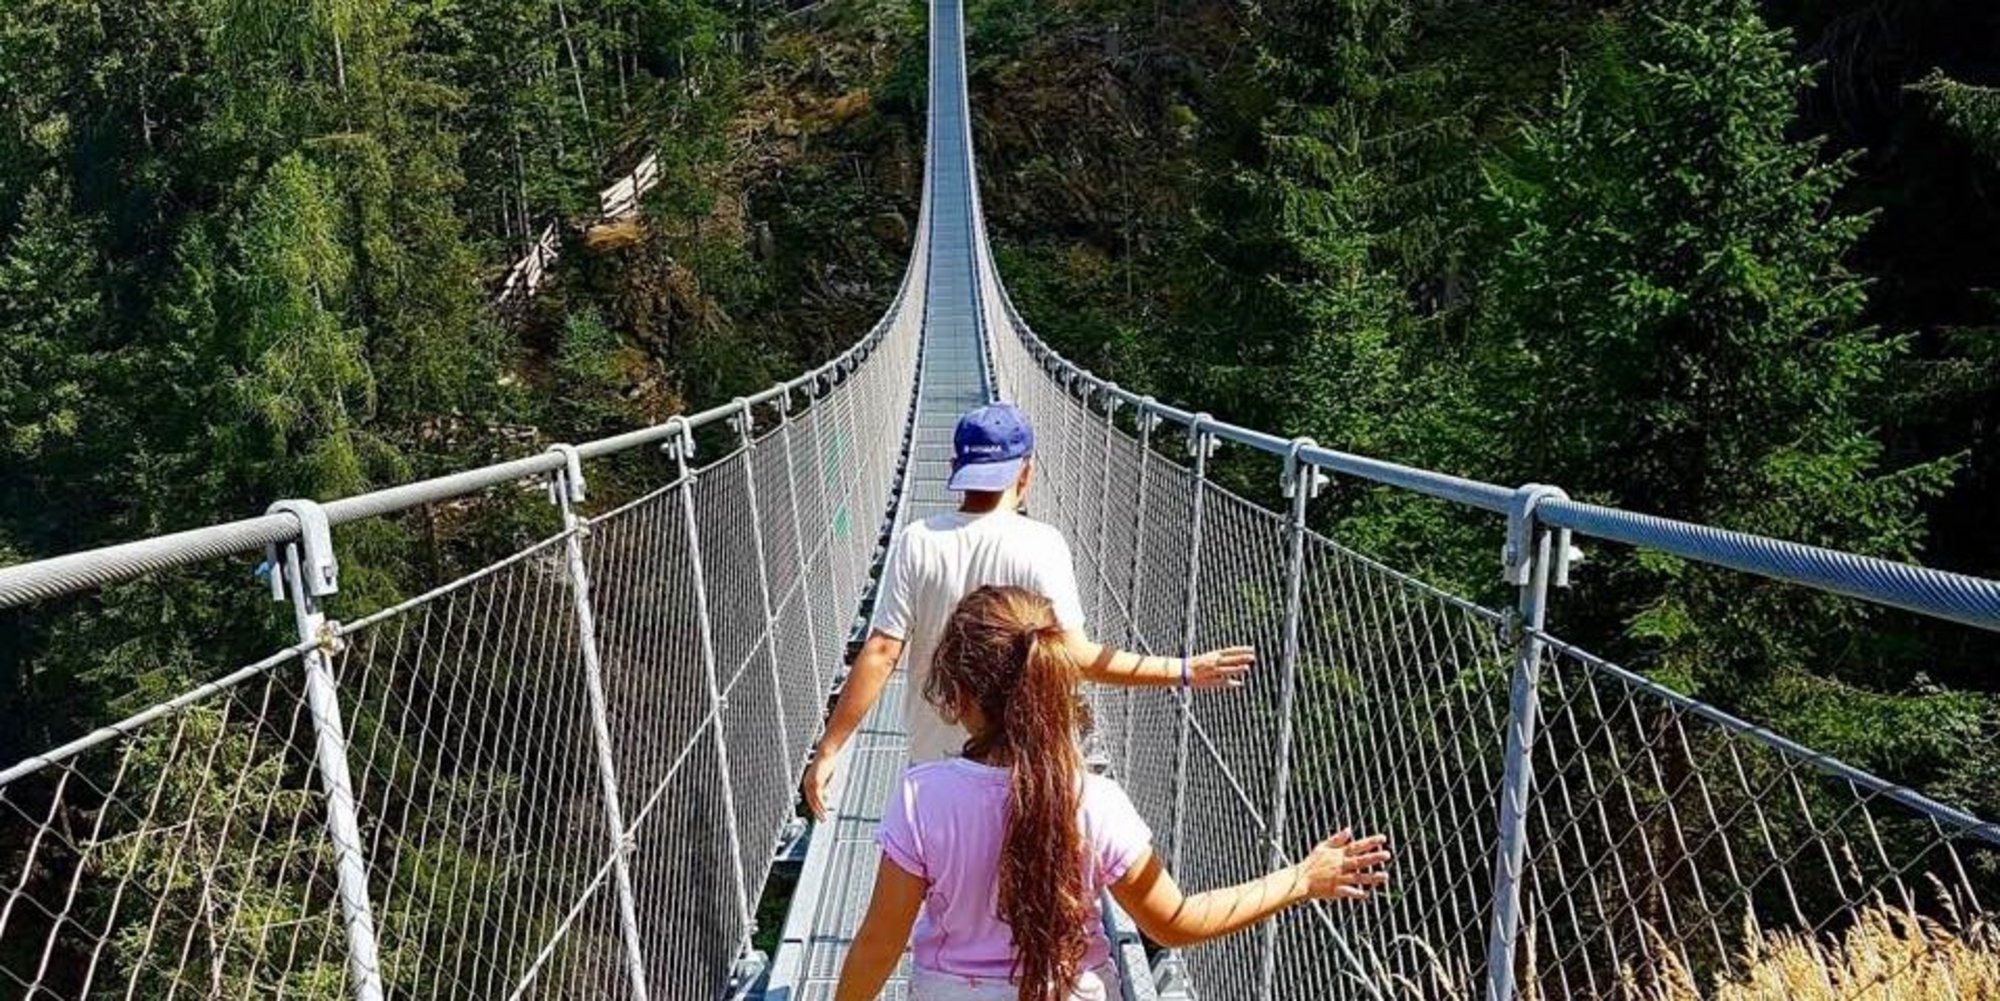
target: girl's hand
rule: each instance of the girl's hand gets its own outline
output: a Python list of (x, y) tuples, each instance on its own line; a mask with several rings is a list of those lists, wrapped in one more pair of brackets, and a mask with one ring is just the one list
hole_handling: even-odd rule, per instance
[(1254, 648), (1247, 646), (1234, 646), (1211, 651), (1188, 658), (1189, 684), (1198, 689), (1233, 688), (1242, 686), (1256, 659)]
[(1305, 895), (1313, 899), (1356, 900), (1367, 898), (1370, 888), (1385, 885), (1388, 875), (1382, 870), (1392, 857), (1386, 846), (1386, 837), (1379, 834), (1356, 840), (1351, 829), (1343, 829), (1318, 845), (1299, 866), (1305, 885)]

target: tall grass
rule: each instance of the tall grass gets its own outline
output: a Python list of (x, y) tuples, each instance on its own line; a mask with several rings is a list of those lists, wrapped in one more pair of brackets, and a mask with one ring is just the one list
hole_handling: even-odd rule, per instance
[[(2000, 1001), (2000, 926), (1975, 908), (1948, 907), (1944, 920), (1927, 917), (1902, 906), (1879, 903), (1860, 910), (1846, 929), (1823, 935), (1791, 931), (1761, 932), (1746, 918), (1745, 945), (1726, 973), (1704, 979), (1693, 972), (1674, 947), (1654, 931), (1652, 957), (1632, 956), (1615, 989), (1600, 999), (1549, 993), (1547, 979), (1532, 965), (1524, 972), (1521, 1001)], [(1481, 1001), (1484, 979), (1443, 959), (1422, 942), (1403, 935), (1388, 950), (1405, 951), (1417, 961), (1396, 963), (1370, 943), (1354, 942), (1360, 961), (1372, 970), (1354, 980), (1367, 982), (1363, 995), (1389, 1001)], [(1532, 936), (1524, 945), (1530, 957), (1538, 952)]]
[(1652, 985), (1628, 992), (1632, 1001), (1981, 1001), (2000, 998), (2000, 931), (1984, 916), (1955, 921), (1957, 929), (1899, 906), (1877, 905), (1861, 910), (1853, 926), (1827, 937), (1788, 931), (1751, 935), (1737, 970), (1705, 991), (1671, 950), (1662, 950), (1669, 960)]

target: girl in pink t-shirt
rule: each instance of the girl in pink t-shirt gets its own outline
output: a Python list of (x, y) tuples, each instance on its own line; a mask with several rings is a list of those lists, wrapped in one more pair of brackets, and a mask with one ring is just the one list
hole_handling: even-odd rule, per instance
[(1081, 670), (1064, 652), (1063, 634), (1048, 600), (1019, 588), (986, 586), (959, 603), (938, 646), (925, 688), (926, 699), (971, 735), (960, 757), (909, 768), (885, 807), (878, 839), (883, 857), (870, 906), (841, 973), (835, 1001), (873, 1001), (910, 944), (914, 956), (911, 1001), (1099, 1001), (1116, 995), (1116, 980), (1096, 900), (1107, 889), (1149, 937), (1167, 947), (1181, 947), (1233, 933), (1306, 899), (1360, 899), (1387, 880), (1382, 868), (1390, 858), (1382, 835), (1357, 840), (1346, 830), (1323, 842), (1303, 862), (1254, 881), (1185, 898), (1152, 850), (1150, 830), (1115, 782), (1085, 773), (1077, 743), (1088, 716), (1077, 691)]

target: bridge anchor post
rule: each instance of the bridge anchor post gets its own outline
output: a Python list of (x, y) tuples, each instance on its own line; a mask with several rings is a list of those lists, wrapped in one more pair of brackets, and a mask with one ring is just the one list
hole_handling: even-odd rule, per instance
[(1532, 483), (1517, 489), (1509, 515), (1508, 533), (1502, 561), (1505, 581), (1518, 589), (1517, 610), (1507, 626), (1507, 637), (1515, 646), (1498, 821), (1492, 908), (1487, 961), (1487, 1001), (1515, 1001), (1517, 996), (1516, 955), (1520, 933), (1529, 800), (1532, 790), (1533, 751), (1539, 715), (1539, 686), (1549, 585), (1566, 586), (1572, 553), (1567, 532), (1555, 532), (1536, 518), (1535, 507), (1543, 500), (1567, 497), (1560, 489)]
[(578, 514), (574, 506), (586, 500), (587, 490), (579, 454), (573, 446), (558, 443), (549, 450), (563, 455), (566, 464), (551, 475), (549, 486), (550, 500), (558, 506), (566, 538), (564, 544), (587, 692), (594, 751), (600, 779), (601, 798), (611, 853), (611, 860), (627, 969), (634, 1001), (647, 1001), (650, 997), (630, 869), (630, 857), (636, 847), (622, 808), (621, 788), (610, 731), (589, 579), (582, 542), (589, 529), (589, 521)]
[(343, 918), (352, 991), (356, 1001), (382, 1001), (384, 995), (377, 937), (368, 886), (368, 864), (364, 853), (350, 771), (346, 733), (331, 658), (340, 650), (339, 627), (327, 619), (320, 600), (338, 592), (338, 565), (333, 552), (329, 519), (319, 504), (306, 500), (285, 500), (272, 505), (268, 512), (290, 514), (300, 522), (299, 539), (267, 548), (273, 599), (291, 601), (298, 637), (307, 646), (302, 657), (307, 701), (314, 732), (315, 759), (326, 810), (326, 829), (335, 857), (337, 888)]

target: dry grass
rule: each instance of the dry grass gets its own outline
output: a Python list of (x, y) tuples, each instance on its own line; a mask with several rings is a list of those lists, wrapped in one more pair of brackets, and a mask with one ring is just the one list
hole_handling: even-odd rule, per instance
[(590, 250), (600, 252), (623, 248), (637, 243), (644, 235), (644, 227), (637, 217), (607, 221), (590, 227), (585, 234), (584, 243)]
[[(1985, 914), (1969, 918), (1955, 908), (1944, 923), (1897, 906), (1881, 904), (1865, 908), (1845, 931), (1825, 937), (1787, 931), (1760, 933), (1746, 928), (1746, 948), (1727, 972), (1708, 984), (1691, 971), (1673, 948), (1654, 934), (1662, 964), (1624, 968), (1617, 989), (1598, 1001), (2000, 1001), (2000, 927)], [(1418, 977), (1393, 972), (1387, 958), (1366, 943), (1356, 943), (1360, 965), (1369, 969), (1370, 993), (1396, 1001), (1478, 1001), (1484, 985), (1466, 971), (1454, 968), (1421, 942), (1408, 936), (1397, 939), (1390, 951), (1411, 951), (1420, 956)], [(1537, 987), (1545, 979), (1531, 965), (1522, 985), (1522, 1001), (1587, 1001), (1550, 996)], [(1526, 944), (1531, 955), (1536, 953), (1532, 940)]]
[(1840, 934), (1825, 938), (1791, 932), (1753, 935), (1736, 971), (1705, 992), (1678, 959), (1671, 959), (1655, 983), (1643, 988), (1630, 985), (1628, 996), (1638, 1001), (1976, 1001), (2000, 998), (2000, 933), (1986, 917), (1957, 921), (1958, 930), (1900, 907), (1877, 905), (1863, 910), (1854, 924)]

